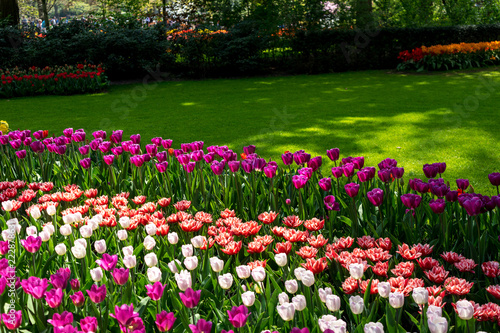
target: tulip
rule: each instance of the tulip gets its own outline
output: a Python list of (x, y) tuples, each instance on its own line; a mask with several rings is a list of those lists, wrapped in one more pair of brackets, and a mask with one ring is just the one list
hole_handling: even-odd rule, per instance
[(281, 292), (283, 293), (278, 294), (278, 300), (280, 305), (285, 303), (289, 303), (289, 299), (287, 294), (285, 292)]
[(55, 250), (57, 254), (61, 256), (65, 254), (66, 254), (67, 248), (66, 250), (66, 245), (63, 243), (59, 243), (61, 244), (56, 245)]
[(86, 251), (85, 247), (84, 247), (80, 245), (76, 245), (71, 248), (72, 255), (73, 254), (77, 259), (81, 259), (85, 257), (86, 255)]
[(192, 282), (191, 275), (188, 271), (184, 270), (183, 269), (180, 273), (176, 273), (175, 276), (176, 281), (180, 290), (183, 291), (188, 290), (186, 289), (191, 288)]
[(361, 279), (364, 273), (364, 265), (362, 264), (350, 264), (349, 267), (350, 276), (357, 280)]
[(206, 237), (202, 236), (196, 236), (192, 238), (191, 239), (191, 244), (192, 244), (194, 248), (200, 248), (204, 245), (206, 241)]
[(288, 292), (292, 294), (296, 293), (298, 289), (298, 282), (295, 280), (289, 280), (285, 281), (285, 288), (287, 291)]
[(251, 274), (251, 270), (250, 266), (246, 265), (236, 266), (236, 270), (238, 277), (238, 278), (243, 279), (249, 278)]
[(394, 292), (393, 294), (392, 291), (389, 295), (389, 303), (392, 307), (396, 309), (401, 308), (404, 304), (404, 294), (399, 292)]
[(325, 191), (329, 191), (331, 188), (331, 178), (321, 178), (318, 183), (321, 189)]
[(97, 253), (102, 254), (106, 251), (107, 247), (106, 248), (106, 243), (104, 239), (100, 239), (102, 240), (98, 240), (94, 243), (94, 247)]
[(422, 197), (416, 194), (409, 193), (401, 196), (401, 200), (404, 205), (408, 208), (410, 209), (414, 209), (418, 207), (422, 199)]
[(115, 283), (119, 285), (123, 285), (128, 281), (129, 277), (129, 269), (117, 268), (115, 268), (112, 272), (113, 279)]
[(335, 201), (335, 197), (333, 195), (329, 195), (324, 198), (324, 203), (326, 207), (326, 209), (330, 211), (331, 210), (340, 211), (340, 205), (339, 203)]
[(130, 256), (125, 256), (123, 259), (123, 263), (125, 267), (130, 269), (135, 267), (136, 265), (136, 256), (134, 255)]
[(201, 294), (201, 290), (195, 291), (191, 288), (187, 288), (187, 290), (183, 293), (179, 293), (179, 295), (183, 304), (188, 308), (194, 308), (199, 303)]
[(45, 299), (50, 308), (57, 308), (61, 304), (63, 297), (63, 290), (60, 288), (54, 288), (46, 293), (45, 295)]
[(382, 323), (378, 322), (377, 323), (373, 322), (368, 322), (370, 323), (365, 324), (364, 328), (364, 332), (367, 333), (383, 333), (384, 331), (384, 327)]
[(443, 333), (448, 332), (448, 324), (447, 320), (443, 317), (432, 316), (428, 318), (428, 326), (431, 333)]
[(70, 282), (71, 288), (74, 291), (76, 291), (80, 289), (80, 281), (76, 279), (72, 279)]
[(35, 237), (31, 235), (32, 236), (28, 236), (27, 239), (21, 241), (22, 246), (26, 249), (25, 250), (31, 253), (36, 253), (40, 248), (42, 243), (42, 239), (39, 237)]
[(144, 256), (144, 260), (147, 266), (150, 267), (156, 266), (158, 264), (158, 260), (156, 254), (154, 253), (149, 253)]
[(83, 294), (80, 290), (72, 295), (69, 296), (73, 303), (76, 307), (81, 307), (84, 305), (85, 301), (85, 299)]
[(379, 189), (380, 188), (376, 188), (371, 191), (367, 192), (367, 196), (369, 200), (373, 205), (378, 207), (379, 206), (383, 203), (383, 197), (384, 193), (383, 190)]
[(148, 235), (149, 236), (146, 236), (143, 242), (143, 244), (146, 250), (151, 250), (155, 247), (156, 243), (155, 239), (152, 237)]
[(359, 296), (351, 296), (349, 299), (349, 303), (351, 311), (355, 314), (357, 315), (362, 313), (364, 309), (364, 303), (363, 298), (362, 298)]
[(309, 179), (305, 176), (301, 175), (295, 175), (292, 177), (292, 181), (297, 190), (304, 187), (308, 180)]
[(158, 314), (157, 313), (155, 324), (156, 322), (157, 327), (160, 332), (165, 332), (170, 330), (173, 328), (176, 318), (173, 312), (167, 313), (167, 312), (163, 310), (163, 311)]
[(110, 255), (106, 253), (104, 253), (101, 259), (96, 260), (96, 263), (103, 269), (107, 271), (111, 271), (116, 267), (118, 260), (118, 255)]
[(121, 227), (125, 229), (128, 228), (129, 228), (131, 221), (130, 223), (130, 218), (126, 216), (119, 218), (119, 223)]
[(160, 281), (161, 279), (162, 274), (160, 269), (157, 267), (151, 267), (147, 269), (147, 272), (148, 280), (153, 283), (156, 282)]
[(307, 305), (305, 296), (303, 295), (298, 295), (292, 298), (292, 302), (295, 308), (295, 310), (300, 311), (304, 310), (305, 309)]
[(233, 305), (232, 309), (227, 311), (228, 315), (228, 319), (231, 324), (236, 328), (240, 328), (244, 326), (246, 324), (248, 317), (250, 314), (246, 306), (242, 305), (237, 307)]
[(429, 205), (432, 211), (437, 214), (440, 214), (444, 212), (446, 204), (446, 201), (443, 199), (431, 199), (429, 203)]
[(442, 315), (442, 308), (437, 306), (431, 305), (429, 305), (427, 309), (427, 313), (426, 313), (428, 318), (432, 316), (436, 316), (441, 317)]
[(354, 183), (350, 183), (345, 185), (345, 189), (348, 195), (352, 198), (353, 198), (358, 195), (359, 189), (359, 184)]
[(429, 178), (435, 178), (439, 172), (439, 167), (438, 169), (437, 165), (431, 164), (425, 164), (423, 167), (423, 171), (426, 177)]
[(418, 288), (414, 288), (413, 291), (412, 295), (414, 300), (418, 305), (422, 305), (427, 303), (428, 301), (429, 293), (426, 288), (422, 287), (416, 287)]
[(12, 331), (17, 330), (17, 328), (21, 326), (22, 322), (22, 311), (20, 310), (16, 311), (14, 310), (13, 312), (5, 313), (1, 314), (2, 320), (7, 329), (11, 330)]
[(93, 269), (90, 270), (90, 273), (93, 281), (98, 282), (102, 280), (103, 276), (103, 272), (101, 268), (102, 267), (98, 267), (94, 269)]
[(221, 288), (226, 290), (230, 288), (232, 285), (233, 281), (233, 277), (231, 273), (225, 273), (227, 274), (219, 275), (218, 277), (218, 281)]
[(85, 158), (79, 161), (80, 164), (83, 169), (87, 169), (90, 168), (91, 164), (91, 162), (90, 158)]
[(287, 255), (284, 253), (279, 253), (274, 256), (274, 258), (278, 266), (283, 267), (287, 265)]
[(92, 235), (92, 229), (89, 225), (85, 225), (81, 227), (80, 228), (80, 233), (83, 238), (90, 238)]
[(98, 285), (92, 284), (91, 289), (86, 291), (90, 298), (92, 302), (96, 303), (100, 303), (105, 299), (106, 295), (106, 285), (102, 285), (101, 287), (96, 286)]
[(332, 289), (329, 287), (325, 287), (327, 288), (319, 288), (318, 290), (318, 294), (321, 301), (325, 303), (326, 302), (326, 298), (328, 295), (332, 295)]
[(305, 271), (301, 273), (301, 280), (304, 285), (308, 287), (311, 287), (315, 282), (314, 274), (310, 271), (309, 270), (305, 270)]
[(193, 246), (190, 244), (186, 244), (188, 245), (182, 245), (182, 246), (181, 250), (184, 257), (189, 257), (193, 256)]
[(210, 333), (213, 323), (209, 321), (207, 321), (203, 319), (199, 319), (196, 325), (190, 324), (189, 325), (190, 330), (191, 328), (192, 333)]
[(181, 266), (181, 262), (177, 259), (175, 259), (167, 264), (167, 265), (172, 273), (179, 273), (179, 271), (177, 265)]
[(469, 180), (465, 179), (456, 179), (457, 187), (463, 191), (465, 191), (469, 186)]
[(174, 245), (177, 244), (179, 239), (177, 233), (173, 232), (172, 232), (167, 235), (167, 239), (169, 243)]
[(255, 301), (255, 293), (252, 291), (248, 291), (241, 294), (242, 301), (245, 306), (249, 307), (253, 305)]
[(284, 164), (285, 165), (291, 165), (293, 162), (293, 154), (289, 152), (285, 152), (287, 153), (282, 154), (282, 160)]
[(327, 153), (327, 155), (331, 161), (337, 161), (339, 158), (339, 148), (334, 148), (326, 151)]
[(166, 285), (162, 285), (162, 283), (158, 281), (159, 282), (156, 282), (152, 285), (146, 285), (145, 287), (147, 291), (147, 296), (149, 296), (152, 300), (157, 301), (161, 299), (163, 295)]
[(224, 261), (216, 257), (212, 257), (208, 260), (210, 260), (210, 265), (213, 271), (218, 273), (222, 271), (224, 267)]
[(340, 308), (340, 298), (336, 295), (326, 295), (326, 301), (325, 303), (327, 307), (329, 310), (334, 312), (339, 310)]
[(307, 270), (302, 267), (298, 267), (294, 270), (294, 274), (297, 280), (301, 281), (302, 277), (302, 274)]
[(379, 295), (383, 298), (387, 298), (390, 296), (391, 290), (391, 286), (389, 282), (379, 282), (377, 286)]
[(295, 307), (293, 303), (284, 303), (286, 304), (278, 305), (277, 308), (278, 314), (279, 314), (281, 318), (285, 321), (289, 321), (293, 320), (295, 312)]
[(264, 268), (259, 266), (259, 267), (254, 268), (251, 272), (252, 278), (257, 282), (263, 282), (266, 277), (266, 272)]
[(459, 317), (464, 320), (470, 320), (473, 316), (474, 312), (474, 308), (471, 302), (470, 302), (466, 300), (458, 300), (456, 304), (456, 310)]
[(192, 256), (184, 259), (184, 264), (187, 269), (191, 271), (192, 270), (196, 269), (196, 268), (198, 265), (198, 259), (196, 256)]

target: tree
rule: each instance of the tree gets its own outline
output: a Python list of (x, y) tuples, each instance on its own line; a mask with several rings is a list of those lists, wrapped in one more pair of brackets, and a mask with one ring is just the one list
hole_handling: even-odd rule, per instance
[(19, 7), (17, 1), (18, 0), (3, 0), (1, 1), (0, 2), (0, 20), (6, 19), (8, 24), (11, 25), (18, 25), (19, 23)]

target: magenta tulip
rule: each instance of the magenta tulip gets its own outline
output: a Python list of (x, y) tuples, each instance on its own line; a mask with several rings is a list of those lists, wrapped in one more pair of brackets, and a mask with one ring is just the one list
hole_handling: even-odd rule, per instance
[(437, 214), (440, 214), (444, 212), (446, 204), (446, 201), (443, 199), (431, 199), (429, 203), (429, 205), (432, 211)]
[(125, 285), (129, 278), (129, 269), (119, 268), (114, 268), (112, 272), (112, 276), (114, 280), (114, 282), (118, 285)]
[(79, 292), (76, 292), (72, 295), (69, 296), (73, 303), (76, 307), (81, 307), (83, 306), (85, 302), (85, 298), (83, 292), (81, 291), (77, 291)]
[(227, 311), (228, 315), (229, 322), (236, 328), (240, 328), (243, 327), (246, 323), (249, 315), (250, 315), (248, 308), (244, 305), (241, 305), (237, 307), (233, 305), (232, 309)]
[(22, 311), (20, 310), (13, 313), (10, 313), (12, 312), (2, 314), (2, 320), (7, 329), (12, 330), (12, 331), (17, 329), (17, 328), (21, 326), (22, 322)]
[(191, 288), (187, 288), (187, 290), (183, 293), (179, 293), (180, 298), (184, 305), (188, 308), (192, 308), (196, 306), (199, 303), (201, 295), (201, 290), (195, 291)]
[(176, 318), (173, 312), (168, 313), (165, 311), (163, 311), (158, 314), (157, 313), (155, 324), (156, 322), (157, 327), (160, 332), (165, 332), (171, 330), (175, 322)]
[(147, 291), (146, 293), (152, 300), (156, 301), (160, 300), (163, 295), (164, 290), (166, 287), (166, 285), (161, 285), (163, 284), (160, 281), (156, 282), (152, 285), (146, 285), (145, 287)]
[(384, 194), (383, 190), (379, 189), (380, 188), (376, 188), (366, 193), (369, 200), (373, 205), (378, 207), (379, 206), (383, 203), (383, 198)]
[(348, 183), (350, 184), (346, 184), (345, 187), (346, 193), (352, 198), (353, 198), (358, 195), (360, 185), (356, 183)]
[(410, 209), (414, 209), (418, 207), (421, 201), (422, 197), (416, 194), (408, 193), (410, 194), (405, 194), (401, 196), (401, 200), (406, 207)]
[(40, 249), (42, 242), (42, 241), (40, 237), (36, 237), (32, 235), (29, 235), (25, 240), (21, 240), (21, 243), (22, 245), (26, 250), (27, 251), (31, 253), (35, 253)]
[(339, 148), (334, 148), (326, 151), (327, 153), (327, 155), (331, 161), (337, 161), (339, 158)]
[(98, 285), (93, 284), (90, 290), (86, 290), (87, 293), (92, 302), (96, 303), (100, 303), (105, 299), (107, 291), (106, 289), (106, 285), (102, 285), (101, 287), (96, 286)]
[(45, 299), (50, 308), (57, 308), (61, 304), (63, 297), (63, 290), (59, 288), (56, 288), (49, 291), (45, 293)]

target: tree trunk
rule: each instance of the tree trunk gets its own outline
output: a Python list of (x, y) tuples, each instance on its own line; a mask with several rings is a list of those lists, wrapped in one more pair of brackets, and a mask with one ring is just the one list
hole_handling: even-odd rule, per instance
[(48, 16), (48, 13), (46, 0), (41, 0), (42, 4), (43, 19), (45, 22), (45, 27), (48, 31), (50, 24)]
[(19, 7), (17, 1), (18, 0), (1, 0), (0, 3), (0, 19), (7, 19), (8, 17), (8, 24), (11, 25), (18, 25), (19, 23)]
[(166, 14), (166, 0), (163, 0), (162, 3), (162, 10), (163, 18), (163, 22), (166, 28), (167, 25)]
[(365, 28), (372, 20), (372, 0), (357, 0), (356, 3), (356, 26), (359, 28)]

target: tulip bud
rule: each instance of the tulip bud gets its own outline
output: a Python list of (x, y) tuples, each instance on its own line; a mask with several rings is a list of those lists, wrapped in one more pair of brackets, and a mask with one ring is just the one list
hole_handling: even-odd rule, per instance
[(351, 296), (349, 300), (350, 307), (352, 312), (357, 315), (362, 313), (364, 309), (364, 303), (363, 298), (362, 298), (359, 296)]
[(134, 255), (130, 255), (132, 256), (125, 256), (123, 259), (123, 263), (125, 267), (130, 269), (135, 267), (136, 265), (136, 256)]
[(311, 287), (315, 282), (314, 274), (310, 271), (309, 270), (305, 270), (305, 271), (301, 273), (301, 280), (304, 285), (308, 287)]
[(201, 248), (204, 244), (206, 240), (206, 237), (202, 236), (196, 236), (192, 238), (191, 239), (191, 244), (192, 244), (194, 248)]
[(391, 291), (391, 286), (389, 282), (379, 282), (377, 286), (379, 295), (384, 298), (388, 298)]
[(157, 267), (149, 267), (147, 271), (147, 275), (150, 282), (154, 283), (160, 281), (162, 276), (161, 270)]
[(302, 273), (306, 271), (307, 270), (302, 267), (299, 267), (294, 270), (294, 274), (297, 280), (300, 281), (301, 281), (301, 279)]
[(326, 298), (326, 305), (329, 310), (334, 312), (339, 310), (340, 308), (340, 298), (336, 295), (327, 295)]
[(149, 253), (145, 255), (144, 259), (147, 266), (150, 267), (156, 266), (158, 264), (158, 260), (156, 254), (154, 253)]
[(152, 237), (148, 235), (149, 236), (146, 236), (143, 242), (144, 246), (146, 250), (151, 250), (155, 247), (156, 243), (155, 239)]
[(279, 304), (281, 305), (285, 303), (289, 303), (289, 299), (288, 295), (284, 292), (283, 292), (278, 295)]
[(243, 304), (247, 307), (249, 307), (253, 305), (255, 301), (255, 293), (252, 291), (248, 291), (241, 294)]
[(151, 223), (150, 223), (146, 225), (146, 233), (150, 236), (154, 235), (156, 234), (157, 228), (155, 224)]
[(50, 240), (50, 236), (47, 231), (42, 230), (39, 234), (40, 239), (41, 237), (42, 242), (48, 242), (46, 241)]
[(349, 270), (351, 277), (357, 280), (361, 279), (364, 273), (364, 265), (362, 264), (350, 264), (349, 266)]
[(72, 232), (72, 227), (70, 225), (66, 224), (66, 225), (61, 226), (59, 230), (62, 235), (65, 236), (69, 236)]
[(326, 302), (326, 298), (328, 295), (332, 295), (332, 289), (329, 287), (325, 287), (327, 288), (319, 288), (318, 291), (319, 297), (321, 301), (325, 303)]
[(284, 303), (286, 304), (278, 305), (277, 308), (278, 314), (279, 314), (281, 318), (285, 321), (289, 321), (293, 320), (295, 312), (295, 307), (293, 303)]
[(27, 236), (35, 236), (35, 238), (37, 234), (37, 230), (36, 226), (31, 226), (26, 228), (26, 232)]
[(37, 220), (41, 217), (41, 213), (38, 207), (36, 206), (31, 209), (30, 214), (33, 219)]
[(220, 275), (218, 278), (219, 286), (220, 284), (221, 288), (226, 290), (229, 289), (232, 285), (233, 281), (233, 277), (231, 273), (225, 273), (227, 274)]
[(396, 309), (401, 308), (404, 304), (404, 294), (397, 292), (392, 293), (392, 291), (389, 295), (389, 303), (392, 307)]
[(126, 256), (133, 255), (133, 250), (134, 250), (133, 246), (127, 246), (122, 248), (122, 251), (125, 257)]
[(176, 281), (180, 290), (183, 291), (185, 291), (192, 286), (192, 281), (191, 276), (189, 272), (185, 270), (183, 270), (179, 273), (176, 273), (175, 276)]
[(420, 305), (426, 304), (428, 302), (428, 298), (429, 294), (426, 288), (422, 287), (416, 287), (418, 288), (414, 288), (413, 291), (412, 295), (415, 302)]
[(370, 323), (365, 324), (364, 328), (364, 332), (367, 333), (384, 333), (384, 327), (382, 323), (378, 322), (377, 323), (373, 322), (368, 322)]
[(97, 253), (102, 254), (106, 251), (107, 248), (106, 243), (104, 239), (100, 239), (102, 240), (98, 240), (94, 243), (94, 247)]
[(182, 254), (185, 258), (188, 257), (193, 256), (193, 246), (190, 244), (186, 244), (188, 245), (182, 245), (181, 249), (182, 253)]
[(63, 243), (59, 243), (61, 244), (56, 245), (55, 250), (57, 254), (61, 256), (65, 254), (66, 254), (67, 249), (65, 244)]
[(212, 257), (208, 260), (210, 260), (210, 264), (213, 271), (216, 272), (220, 272), (223, 270), (224, 266), (224, 261), (216, 257)]
[(119, 230), (117, 231), (117, 235), (119, 239), (119, 240), (123, 241), (127, 239), (128, 235), (127, 231), (125, 230)]
[(285, 281), (285, 287), (287, 291), (288, 292), (292, 294), (296, 293), (298, 289), (298, 282), (295, 280), (289, 280)]
[(177, 233), (173, 232), (172, 232), (167, 235), (167, 239), (170, 244), (177, 244), (179, 239), (178, 240), (178, 236)]
[(87, 241), (85, 239), (81, 238), (74, 240), (75, 245), (80, 245), (86, 249), (87, 247)]
[(177, 267), (176, 262), (180, 267), (181, 263), (179, 260), (175, 259), (167, 264), (167, 265), (172, 273), (179, 273), (179, 271)]
[(252, 278), (257, 282), (261, 282), (265, 280), (266, 276), (266, 272), (264, 268), (259, 266), (259, 267), (254, 268), (251, 272)]
[(119, 221), (120, 226), (125, 229), (128, 228), (129, 228), (131, 221), (130, 223), (130, 218), (126, 216), (124, 216), (120, 218)]
[(46, 209), (47, 214), (50, 216), (54, 216), (56, 213), (56, 209), (55, 205), (48, 205)]
[(192, 270), (196, 269), (196, 268), (198, 265), (198, 259), (196, 256), (192, 256), (190, 257), (186, 257), (184, 260), (184, 264), (187, 269), (191, 271)]
[(73, 254), (77, 259), (81, 259), (85, 257), (86, 255), (86, 248), (81, 245), (74, 244), (76, 245), (72, 247), (71, 250)]
[(443, 317), (432, 316), (428, 318), (428, 326), (431, 333), (444, 333), (448, 332), (448, 324), (447, 320)]
[(296, 295), (296, 296), (292, 298), (292, 302), (295, 308), (295, 310), (300, 311), (304, 310), (305, 309), (307, 305), (305, 296), (303, 295)]
[(246, 265), (236, 266), (236, 270), (238, 277), (238, 278), (243, 279), (249, 278), (251, 274), (251, 270), (250, 266)]
[(96, 282), (98, 282), (102, 280), (103, 276), (103, 272), (101, 268), (102, 267), (98, 267), (94, 269), (92, 269), (90, 270), (91, 278)]
[(458, 300), (456, 304), (456, 310), (458, 314), (459, 317), (464, 320), (470, 320), (473, 316), (474, 312), (474, 308), (472, 305), (472, 303), (466, 300)]
[(283, 267), (287, 265), (287, 255), (284, 253), (278, 253), (280, 254), (275, 254), (274, 258), (278, 266)]
[(430, 306), (427, 309), (427, 316), (428, 318), (432, 316), (436, 316), (441, 317), (442, 315), (442, 308), (437, 306), (432, 305), (428, 305)]
[(85, 225), (79, 228), (81, 229), (79, 230), (82, 237), (86, 238), (90, 238), (92, 235), (92, 228), (90, 227), (91, 226)]

